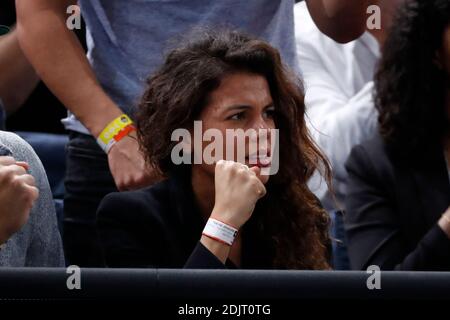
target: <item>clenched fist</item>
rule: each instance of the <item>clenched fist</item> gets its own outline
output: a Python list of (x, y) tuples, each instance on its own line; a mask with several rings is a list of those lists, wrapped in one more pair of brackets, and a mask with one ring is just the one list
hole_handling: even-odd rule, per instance
[(251, 217), (257, 201), (266, 194), (266, 189), (259, 176), (261, 168), (257, 167), (250, 168), (245, 165), (231, 161), (221, 160), (217, 162), (215, 169), (215, 205), (211, 217), (221, 221), (230, 225), (237, 229), (241, 228)]
[(28, 164), (24, 162), (17, 162), (14, 158), (4, 156), (0, 158), (0, 244), (4, 243), (28, 221), (30, 211), (34, 203), (39, 196), (39, 192), (35, 185), (35, 179), (29, 174), (27, 174)]

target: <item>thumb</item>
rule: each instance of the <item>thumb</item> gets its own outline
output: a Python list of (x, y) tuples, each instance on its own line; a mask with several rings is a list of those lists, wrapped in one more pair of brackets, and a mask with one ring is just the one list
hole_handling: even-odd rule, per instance
[(269, 176), (267, 175), (261, 175), (261, 168), (257, 166), (255, 166), (249, 169), (254, 172), (259, 180), (261, 181), (264, 186), (268, 181), (269, 179)]
[(16, 161), (15, 163), (17, 166), (21, 166), (22, 167), (27, 171), (29, 170), (29, 164), (26, 162), (20, 161)]
[(257, 166), (254, 166), (249, 169), (254, 172), (258, 178), (260, 178), (261, 168)]

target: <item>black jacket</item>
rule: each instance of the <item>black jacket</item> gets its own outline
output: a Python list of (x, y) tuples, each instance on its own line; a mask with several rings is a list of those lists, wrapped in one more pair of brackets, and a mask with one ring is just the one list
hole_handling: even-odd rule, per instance
[(347, 193), (345, 221), (350, 261), (353, 269), (365, 269), (372, 264), (386, 270), (419, 270), (423, 271), (450, 270), (450, 240), (437, 224), (437, 222), (450, 205), (450, 186), (447, 168), (442, 148), (436, 148), (409, 157), (388, 148), (379, 135), (354, 148), (346, 164), (349, 176)]
[[(236, 268), (229, 260), (225, 266), (206, 248), (199, 242), (205, 223), (195, 203), (188, 170), (179, 170), (168, 179), (151, 187), (131, 192), (113, 193), (109, 195), (102, 201), (97, 214), (97, 225), (102, 246), (104, 251), (107, 267), (120, 267), (191, 268), (201, 269), (212, 268)], [(241, 267), (252, 269), (270, 269), (273, 255), (273, 250), (258, 235), (251, 218), (243, 228)]]

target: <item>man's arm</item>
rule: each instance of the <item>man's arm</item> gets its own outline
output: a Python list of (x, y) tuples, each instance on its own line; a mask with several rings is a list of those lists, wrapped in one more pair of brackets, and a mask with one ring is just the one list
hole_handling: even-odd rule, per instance
[(0, 77), (0, 97), (2, 100), (7, 113), (10, 114), (16, 111), (26, 100), (38, 83), (38, 78), (34, 70), (23, 53), (19, 45), (17, 37), (17, 31), (15, 30), (4, 36), (0, 37), (0, 68), (1, 72)]
[[(104, 128), (114, 119), (121, 115), (122, 111), (102, 89), (86, 57), (81, 45), (75, 35), (66, 27), (67, 11), (68, 6), (76, 4), (76, 0), (16, 0), (18, 23), (17, 27), (20, 45), (41, 78), (47, 86), (72, 113), (84, 124), (94, 137), (98, 137)], [(133, 137), (128, 136), (114, 145), (108, 155), (109, 165), (116, 184), (120, 190), (139, 188), (150, 184), (154, 179), (146, 168), (143, 157), (139, 150), (137, 142)]]
[(336, 41), (341, 43), (345, 43), (354, 40), (363, 34), (366, 28), (366, 23), (367, 17), (366, 13), (369, 6), (375, 2), (374, 0), (306, 0), (308, 8), (313, 19), (318, 28), (324, 33)]
[(25, 53), (42, 79), (52, 91), (70, 111), (72, 111), (94, 136), (98, 136), (108, 123), (121, 114), (120, 110), (104, 92), (99, 84), (80, 44), (74, 33), (69, 30), (66, 25), (66, 11), (68, 6), (76, 4), (76, 0), (16, 0), (18, 23), (17, 27), (20, 43)]

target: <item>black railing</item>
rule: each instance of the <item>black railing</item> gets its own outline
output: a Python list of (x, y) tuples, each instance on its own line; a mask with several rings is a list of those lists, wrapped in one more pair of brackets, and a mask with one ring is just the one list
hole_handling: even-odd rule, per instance
[[(135, 269), (81, 269), (78, 278), (78, 273), (67, 273), (67, 269), (0, 269), (0, 299), (94, 299), (98, 298), (127, 299), (199, 299), (302, 299), (306, 300), (329, 299), (425, 299), (450, 299), (450, 273), (414, 272), (380, 272), (380, 289), (369, 289), (368, 284), (372, 282), (367, 272), (342, 272), (338, 271), (324, 272), (296, 271), (245, 271), (211, 270)], [(79, 283), (80, 289), (72, 288)]]

